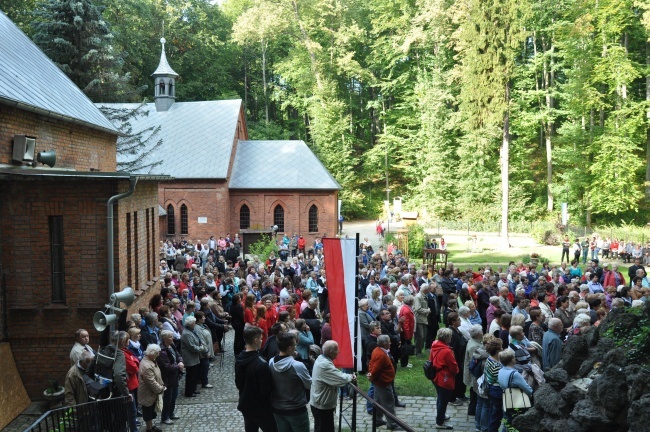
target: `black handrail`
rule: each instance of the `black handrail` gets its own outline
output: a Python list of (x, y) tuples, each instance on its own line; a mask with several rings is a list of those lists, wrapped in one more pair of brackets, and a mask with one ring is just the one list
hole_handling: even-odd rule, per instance
[(64, 407), (49, 411), (45, 413), (23, 432), (58, 431), (73, 431), (96, 432), (109, 430), (113, 432), (131, 432), (128, 420), (128, 411), (131, 404), (128, 396), (110, 399), (100, 400), (77, 405)]
[[(389, 412), (382, 406), (356, 385), (352, 383), (347, 384), (352, 387), (353, 393), (359, 394), (360, 396), (373, 405), (372, 424), (372, 432), (377, 432), (377, 410), (379, 410), (388, 418), (389, 418), (405, 431), (408, 432), (415, 432), (415, 430), (407, 424)], [(353, 421), (350, 427), (352, 432), (356, 432), (356, 404), (353, 404), (354, 408), (353, 417)], [(343, 400), (343, 394), (340, 397), (340, 405), (339, 432), (341, 432), (341, 420), (343, 409), (342, 410)], [(356, 396), (354, 396), (354, 401), (356, 401)]]

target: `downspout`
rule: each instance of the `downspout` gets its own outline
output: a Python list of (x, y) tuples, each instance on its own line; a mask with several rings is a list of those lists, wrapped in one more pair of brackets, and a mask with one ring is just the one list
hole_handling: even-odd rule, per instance
[(107, 203), (107, 216), (108, 248), (108, 281), (109, 297), (115, 293), (114, 280), (114, 232), (113, 219), (114, 209), (113, 204), (119, 200), (131, 196), (134, 192), (138, 179), (135, 177), (131, 177), (129, 190), (123, 193), (110, 197)]

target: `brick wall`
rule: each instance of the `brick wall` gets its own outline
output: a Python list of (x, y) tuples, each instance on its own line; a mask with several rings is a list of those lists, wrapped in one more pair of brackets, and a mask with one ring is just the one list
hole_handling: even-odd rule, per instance
[[(308, 241), (312, 241), (316, 238), (324, 235), (333, 236), (337, 234), (337, 205), (338, 195), (337, 191), (298, 191), (294, 192), (278, 191), (230, 191), (230, 233), (239, 232), (240, 215), (239, 210), (245, 204), (250, 208), (250, 229), (267, 229), (274, 224), (274, 209), (279, 203), (284, 209), (284, 220), (285, 232), (289, 234), (302, 234)], [(316, 205), (318, 212), (318, 231), (309, 233), (309, 210), (312, 205)]]
[[(77, 328), (86, 328), (91, 332), (93, 343), (97, 343), (97, 335), (92, 326), (92, 316), (107, 301), (106, 234), (105, 204), (112, 191), (111, 182), (87, 180), (83, 182), (73, 181), (26, 181), (18, 182), (0, 181), (0, 239), (2, 246), (2, 266), (7, 288), (8, 332), (17, 366), (29, 395), (33, 398), (40, 396), (49, 375), (62, 381), (69, 366), (69, 352), (74, 340), (74, 333)], [(52, 303), (51, 262), (48, 219), (49, 215), (63, 215), (65, 290), (65, 303)]]
[[(228, 231), (228, 219), (230, 200), (227, 184), (225, 180), (202, 181), (182, 180), (163, 182), (159, 184), (158, 198), (161, 206), (167, 211), (169, 205), (174, 206), (175, 224), (175, 235), (167, 236), (167, 230), (161, 232), (161, 239), (174, 238), (179, 239), (183, 237), (193, 242), (200, 240), (206, 243), (211, 235), (225, 235)], [(181, 234), (181, 208), (183, 204), (187, 207), (188, 215), (188, 235)], [(199, 218), (206, 218), (208, 223), (199, 223)]]
[[(115, 290), (119, 291), (127, 286), (131, 286), (139, 296), (157, 281), (159, 276), (158, 239), (159, 228), (158, 205), (158, 183), (150, 181), (138, 181), (133, 195), (118, 201), (115, 210), (114, 219), (116, 236), (115, 241), (116, 256), (115, 261)], [(118, 194), (128, 190), (128, 182), (122, 182), (118, 189)], [(127, 230), (127, 221), (131, 223)], [(130, 239), (126, 237), (130, 234)]]
[(55, 168), (73, 168), (83, 171), (94, 169), (102, 171), (116, 171), (116, 136), (111, 134), (86, 127), (47, 117), (4, 105), (0, 105), (0, 163), (8, 164), (12, 163), (13, 139), (16, 134), (26, 135), (36, 137), (36, 152), (51, 150), (55, 150), (57, 158)]

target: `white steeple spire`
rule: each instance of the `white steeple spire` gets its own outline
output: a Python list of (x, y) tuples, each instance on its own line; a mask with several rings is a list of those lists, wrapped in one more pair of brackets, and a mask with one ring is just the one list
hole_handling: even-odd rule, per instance
[(151, 76), (155, 78), (154, 93), (154, 98), (157, 111), (166, 111), (172, 106), (175, 101), (175, 80), (179, 75), (172, 69), (167, 60), (165, 52), (164, 23), (163, 24), (163, 36), (160, 40), (162, 47), (160, 61), (158, 67)]

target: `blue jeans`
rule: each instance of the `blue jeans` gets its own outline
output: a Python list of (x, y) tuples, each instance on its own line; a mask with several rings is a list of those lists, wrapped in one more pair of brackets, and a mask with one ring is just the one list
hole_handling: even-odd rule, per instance
[(498, 432), (501, 422), (503, 415), (503, 405), (502, 398), (497, 398), (490, 396), (489, 399), (490, 419), (489, 421), (488, 432)]
[(163, 407), (161, 415), (161, 420), (164, 421), (170, 419), (171, 416), (174, 415), (176, 402), (178, 394), (178, 385), (173, 387), (169, 387), (164, 391), (163, 396)]
[(436, 407), (437, 411), (436, 416), (436, 425), (443, 425), (445, 420), (446, 411), (448, 403), (450, 402), (454, 394), (454, 389), (446, 389), (434, 384), (436, 389), (437, 394)]
[(482, 432), (487, 432), (488, 430), (490, 418), (490, 412), (489, 399), (478, 396), (477, 401), (475, 419), (475, 429)]
[[(371, 399), (374, 399), (375, 388), (374, 387), (374, 383), (371, 383), (369, 388), (367, 394)], [(374, 411), (374, 407), (370, 401), (366, 401), (366, 411), (370, 414)]]
[(310, 432), (310, 427), (309, 418), (306, 408), (304, 412), (299, 414), (290, 416), (286, 415), (273, 414), (276, 421), (277, 426), (279, 432)]

